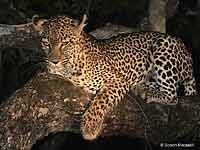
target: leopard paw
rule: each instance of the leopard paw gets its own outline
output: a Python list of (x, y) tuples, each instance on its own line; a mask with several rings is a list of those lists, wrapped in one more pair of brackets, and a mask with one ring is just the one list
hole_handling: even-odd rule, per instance
[(145, 100), (151, 97), (152, 95), (148, 88), (145, 84), (139, 84), (135, 86), (134, 92), (136, 96), (140, 96), (143, 100)]
[(177, 105), (178, 103), (178, 98), (176, 97), (170, 97), (161, 93), (157, 93), (157, 95), (155, 94), (151, 97), (147, 99), (147, 103), (150, 103), (154, 102), (167, 105)]
[(97, 138), (100, 134), (102, 130), (103, 126), (102, 128), (103, 124), (103, 119), (99, 119), (101, 118), (97, 119), (94, 115), (93, 118), (88, 114), (84, 114), (83, 117), (81, 124), (81, 128), (82, 134), (84, 139), (89, 140), (93, 140)]

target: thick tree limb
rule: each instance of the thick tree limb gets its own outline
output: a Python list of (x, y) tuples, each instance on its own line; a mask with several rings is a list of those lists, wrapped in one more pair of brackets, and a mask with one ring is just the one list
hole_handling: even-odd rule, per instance
[(8, 25), (0, 24), (0, 48), (12, 47), (19, 48), (30, 48), (32, 49), (39, 45), (38, 44), (37, 40), (36, 40), (38, 36), (36, 32), (33, 29), (32, 23), (26, 23), (28, 24), (16, 25)]
[[(80, 129), (76, 125), (80, 123), (80, 118), (86, 107), (88, 101), (81, 89), (74, 87), (68, 82), (46, 74), (45, 72), (37, 75), (22, 88), (17, 91), (4, 103), (0, 107), (0, 148), (3, 150), (10, 150), (14, 149), (25, 150), (30, 150), (31, 147), (37, 140), (42, 138), (52, 132), (56, 132), (70, 130), (74, 131)], [(169, 106), (157, 104), (147, 104), (142, 100), (135, 97), (131, 94), (128, 94), (123, 103), (108, 117), (105, 123), (105, 128), (101, 136), (116, 135), (126, 135), (144, 138), (155, 144), (164, 141), (172, 141), (182, 136), (194, 133), (193, 140), (198, 140), (200, 137), (200, 132), (198, 132), (200, 124), (200, 97), (195, 97), (181, 98), (177, 106)], [(15, 46), (13, 47), (26, 46), (26, 42), (32, 39), (35, 33), (25, 29), (31, 26), (24, 26), (22, 32), (19, 30), (8, 29), (4, 34), (0, 34), (0, 47)], [(13, 40), (10, 44), (4, 39), (9, 39), (9, 35)]]
[[(10, 150), (14, 149), (29, 150), (31, 147), (37, 140), (42, 138), (52, 132), (57, 132), (69, 130), (77, 130), (80, 128), (76, 126), (79, 123), (81, 115), (84, 111), (88, 101), (80, 89), (74, 87), (69, 82), (61, 80), (43, 73), (38, 75), (24, 86), (23, 88), (19, 90), (6, 102), (0, 107), (0, 146), (2, 150)], [(127, 135), (135, 137), (146, 138), (151, 142), (156, 144), (165, 141), (171, 141), (175, 140), (179, 137), (184, 136), (191, 133), (192, 130), (199, 128), (200, 124), (200, 104), (199, 97), (191, 97), (180, 99), (180, 103), (176, 106), (169, 106), (157, 104), (145, 104), (141, 99), (131, 98), (130, 94), (128, 94), (124, 101), (109, 117), (105, 123), (105, 129), (102, 134), (102, 136), (113, 135)], [(199, 133), (195, 133), (196, 137), (200, 137)]]

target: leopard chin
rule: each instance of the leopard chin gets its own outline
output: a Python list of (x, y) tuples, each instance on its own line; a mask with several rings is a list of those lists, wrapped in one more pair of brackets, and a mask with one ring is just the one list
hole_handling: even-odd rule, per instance
[(61, 78), (65, 78), (66, 79), (72, 76), (77, 72), (73, 70), (70, 66), (66, 65), (65, 66), (60, 63), (56, 64), (52, 63), (53, 62), (48, 62), (48, 66), (47, 67), (48, 73), (60, 76)]
[(48, 62), (48, 66), (47, 67), (48, 73), (58, 75), (62, 77), (66, 76), (65, 75), (65, 68), (64, 67), (61, 63), (55, 64), (51, 62)]

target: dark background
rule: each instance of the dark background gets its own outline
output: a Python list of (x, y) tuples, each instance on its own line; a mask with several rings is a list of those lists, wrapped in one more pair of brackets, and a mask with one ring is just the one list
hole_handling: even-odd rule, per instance
[[(84, 13), (88, 13), (89, 18), (86, 30), (89, 31), (102, 26), (108, 22), (128, 26), (134, 28), (138, 28), (138, 26), (142, 21), (145, 16), (148, 16), (148, 8), (149, 0), (57, 0), (59, 1), (51, 0), (34, 0), (30, 1), (26, 0), (0, 0), (0, 24), (20, 24), (30, 22), (33, 15), (37, 14), (42, 17), (49, 18), (50, 16), (61, 15), (68, 15), (79, 19)], [(199, 92), (200, 90), (200, 70), (198, 65), (200, 62), (200, 40), (199, 36), (200, 32), (200, 2), (197, 0), (179, 0), (176, 10), (167, 20), (167, 33), (173, 35), (180, 37), (191, 51), (193, 55), (195, 76), (197, 81), (197, 86)], [(0, 102), (4, 101), (17, 89), (24, 85), (40, 68), (35, 62), (28, 59), (31, 55), (35, 55), (33, 50), (10, 48), (0, 49), (2, 52), (2, 70), (0, 73), (2, 80), (0, 87)], [(39, 142), (35, 147), (43, 146), (41, 149), (45, 149), (46, 147), (59, 150), (64, 149), (70, 145), (82, 146), (89, 149), (102, 149), (109, 146), (118, 145), (120, 143), (128, 146), (129, 145), (134, 147), (138, 146), (142, 149), (146, 147), (147, 142), (140, 140), (134, 140), (127, 137), (114, 137), (106, 139), (101, 139), (92, 143), (84, 142), (79, 135), (69, 133), (64, 135), (62, 133), (57, 135), (48, 137), (49, 141), (45, 143), (44, 141)], [(60, 148), (51, 147), (56, 144), (54, 143), (60, 144)]]

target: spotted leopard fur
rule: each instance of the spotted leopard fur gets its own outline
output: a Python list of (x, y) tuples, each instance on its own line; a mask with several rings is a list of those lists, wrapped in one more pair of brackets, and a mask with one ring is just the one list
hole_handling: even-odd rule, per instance
[(84, 138), (90, 140), (97, 138), (100, 134), (103, 128), (103, 122), (107, 114), (113, 110), (123, 99), (124, 95), (128, 92), (130, 88), (134, 89), (136, 94), (138, 94), (149, 102), (156, 102), (169, 105), (174, 105), (178, 103), (177, 92), (177, 84), (182, 83), (185, 87), (185, 95), (196, 95), (195, 82), (193, 75), (193, 64), (191, 54), (180, 39), (165, 34), (154, 32), (136, 32), (127, 34), (123, 34), (108, 40), (99, 41), (83, 31), (86, 20), (85, 14), (81, 23), (67, 16), (59, 16), (46, 20), (42, 19), (32, 21), (35, 28), (41, 35), (42, 48), (48, 51), (48, 69), (50, 73), (59, 75), (72, 82), (74, 85), (82, 87), (88, 93), (95, 96), (90, 105), (82, 117), (81, 130)]

